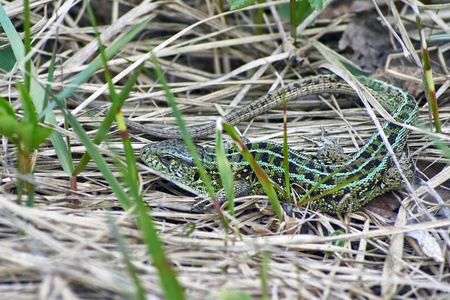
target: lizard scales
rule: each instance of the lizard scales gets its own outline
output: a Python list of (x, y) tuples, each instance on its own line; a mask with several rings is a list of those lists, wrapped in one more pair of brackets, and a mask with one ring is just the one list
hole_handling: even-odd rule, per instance
[[(296, 150), (289, 149), (289, 180), (293, 192), (301, 196), (323, 178), (338, 170), (333, 176), (320, 185), (310, 196), (320, 195), (353, 178), (357, 179), (310, 203), (310, 208), (331, 213), (355, 211), (377, 196), (402, 187), (403, 183), (377, 130), (359, 150), (344, 161), (329, 163), (312, 159)], [(142, 160), (160, 175), (185, 189), (200, 195), (207, 192), (198, 175), (194, 164), (184, 143), (179, 140), (167, 140), (154, 144), (150, 144), (142, 148), (140, 153)], [(412, 96), (400, 89), (384, 82), (364, 77), (358, 78), (375, 96), (380, 103), (392, 116), (396, 121), (408, 125), (413, 125), (417, 119), (418, 103)], [(325, 93), (355, 94), (355, 92), (346, 82), (335, 75), (318, 75), (301, 79), (291, 83), (284, 88), (285, 101), (293, 100), (304, 96)], [(282, 189), (285, 187), (282, 145), (270, 142), (249, 142), (246, 146), (272, 181)], [(263, 190), (248, 164), (234, 148), (229, 148), (227, 156), (236, 178), (238, 196), (253, 194), (264, 194)], [(283, 89), (278, 89), (226, 115), (225, 120), (233, 125), (267, 111), (271, 108), (281, 104), (283, 96)], [(407, 128), (386, 121), (382, 127), (390, 143), (394, 153), (400, 157), (405, 152), (406, 142), (410, 132)], [(213, 149), (197, 147), (204, 166), (210, 177), (213, 187), (217, 193), (223, 193)], [(207, 135), (215, 131), (215, 123), (190, 128), (190, 132), (193, 137)], [(156, 130), (153, 135), (168, 138), (180, 138), (178, 130)], [(407, 162), (403, 170), (409, 178), (413, 177)]]

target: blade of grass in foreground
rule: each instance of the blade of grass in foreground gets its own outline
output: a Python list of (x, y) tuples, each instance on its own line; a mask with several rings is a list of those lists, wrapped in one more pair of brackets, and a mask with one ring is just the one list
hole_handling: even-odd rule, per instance
[[(115, 118), (116, 113), (123, 104), (127, 98), (142, 69), (143, 68), (138, 68), (130, 78), (129, 78), (124, 87), (117, 97), (119, 101), (114, 101), (105, 116), (93, 138), (93, 142), (97, 145), (104, 139), (108, 132)], [(89, 161), (90, 157), (88, 153), (84, 153), (80, 161), (72, 175), (75, 178), (85, 167)]]
[[(105, 76), (107, 80), (111, 96), (112, 104), (94, 137), (93, 142), (98, 145), (104, 138), (108, 132), (115, 118), (116, 113), (119, 111), (131, 91), (133, 86), (142, 70), (142, 67), (139, 67), (128, 80), (122, 90), (119, 94), (116, 93), (107, 67), (107, 61), (116, 50), (117, 49), (130, 41), (138, 32), (142, 30), (149, 20), (144, 22), (138, 26), (128, 34), (124, 36), (121, 40), (117, 41), (117, 45), (113, 44), (114, 47), (108, 47), (106, 51), (101, 44), (101, 42), (97, 35), (100, 54), (95, 61), (95, 65), (91, 68), (93, 72), (101, 65), (97, 65), (101, 62), (105, 69)], [(85, 153), (82, 157), (80, 161), (72, 175), (72, 180), (75, 180), (76, 176), (81, 172), (89, 161), (90, 157), (88, 153)], [(90, 72), (83, 75), (79, 74), (80, 82), (84, 80)], [(71, 182), (71, 186), (75, 184), (75, 182)], [(71, 83), (75, 83), (75, 81)]]
[(165, 91), (166, 96), (169, 104), (172, 109), (174, 117), (176, 118), (177, 124), (182, 135), (185, 143), (188, 148), (196, 166), (200, 176), (206, 187), (208, 194), (214, 200), (216, 196), (212, 187), (208, 176), (202, 164), (194, 143), (190, 136), (188, 131), (181, 116), (181, 113), (177, 107), (175, 100), (166, 81), (160, 66), (156, 59), (157, 58), (153, 58), (153, 62), (156, 74), (158, 79), (161, 83)]
[(215, 149), (217, 165), (220, 177), (228, 202), (230, 214), (234, 216), (234, 209), (235, 205), (234, 200), (235, 196), (234, 187), (234, 176), (230, 165), (228, 160), (226, 156), (223, 138), (222, 132), (221, 128), (219, 129), (220, 122), (218, 122), (216, 132), (216, 144)]
[[(100, 55), (105, 71), (105, 76), (108, 86), (113, 104), (117, 105), (118, 109), (114, 111), (124, 147), (126, 159), (126, 168), (121, 168), (125, 183), (129, 188), (131, 194), (137, 205), (137, 217), (139, 226), (144, 235), (144, 239), (149, 253), (153, 259), (153, 265), (157, 268), (162, 288), (167, 299), (185, 299), (184, 290), (179, 283), (175, 273), (169, 261), (165, 255), (162, 244), (159, 238), (153, 222), (148, 213), (148, 209), (145, 205), (139, 189), (139, 181), (135, 156), (131, 144), (123, 115), (120, 110), (121, 105), (119, 104), (124, 102), (128, 94), (127, 92), (117, 94), (107, 66), (107, 61), (103, 46), (96, 31), (96, 37), (99, 44)], [(140, 281), (136, 275), (134, 267), (129, 259), (127, 260), (130, 272), (134, 278), (135, 285), (138, 291), (137, 297), (144, 299), (143, 290)], [(86, 3), (88, 13), (92, 24), (96, 29), (96, 22), (90, 5)], [(126, 259), (128, 253), (123, 249), (123, 253)], [(131, 90), (131, 84), (127, 86)]]
[(425, 75), (423, 78), (423, 84), (425, 88), (426, 97), (428, 101), (431, 113), (432, 113), (435, 125), (435, 129), (437, 133), (441, 133), (441, 128), (439, 116), (438, 104), (436, 96), (436, 92), (433, 77), (433, 73), (431, 67), (431, 61), (427, 44), (420, 14), (417, 9), (417, 7), (413, 6), (416, 17), (416, 24), (418, 28), (421, 43), (423, 62), (423, 72)]
[(209, 196), (212, 200), (215, 208), (224, 227), (227, 227), (227, 223), (223, 214), (220, 208), (218, 201), (216, 201), (216, 195), (211, 185), (209, 177), (204, 168), (194, 143), (185, 125), (172, 93), (171, 92), (160, 66), (155, 57), (154, 56), (153, 60), (155, 71), (158, 79), (161, 83), (165, 91), (168, 102), (172, 109), (173, 114), (176, 119), (179, 129), (183, 137), (185, 143), (189, 150), (201, 179), (205, 185)]
[(68, 121), (81, 143), (85, 146), (86, 150), (92, 158), (98, 169), (102, 174), (116, 196), (118, 200), (124, 209), (127, 210), (132, 207), (132, 203), (117, 180), (118, 179), (114, 176), (105, 160), (87, 134), (83, 128), (76, 119), (64, 105), (62, 102), (58, 101), (58, 105), (64, 116)]
[[(95, 163), (98, 169), (103, 175), (124, 209), (127, 210), (131, 208), (132, 204), (128, 197), (107, 164), (103, 157), (97, 149), (95, 145), (82, 127), (66, 107), (62, 100), (73, 92), (76, 87), (87, 80), (102, 64), (101, 58), (98, 56), (84, 71), (80, 73), (74, 81), (68, 87), (55, 97), (53, 102), (45, 109), (42, 111), (50, 110), (50, 107), (58, 106), (81, 142), (86, 148), (87, 152), (91, 157)], [(148, 19), (131, 30), (118, 41), (115, 42), (105, 50), (105, 57), (108, 59), (120, 50), (123, 45), (133, 38), (136, 34), (142, 30), (149, 20)]]
[[(25, 55), (25, 47), (20, 38), (19, 35), (11, 22), (1, 3), (0, 6), (0, 23), (10, 42), (14, 54), (24, 79), (28, 77), (30, 78), (29, 89), (31, 98), (37, 111), (40, 112), (43, 108), (45, 93), (44, 89), (32, 74), (36, 74), (35, 69), (30, 60), (29, 63), (29, 72), (27, 72), (27, 68), (24, 61)], [(69, 174), (73, 171), (73, 166), (69, 158), (69, 154), (61, 134), (54, 130), (50, 136), (50, 139), (54, 147), (61, 164), (65, 172)], [(55, 116), (50, 110), (45, 113), (45, 120), (53, 125), (57, 124)]]
[[(128, 271), (132, 278), (134, 285), (136, 288), (136, 292), (133, 298), (140, 300), (145, 300), (145, 290), (142, 285), (142, 283), (138, 275), (138, 271), (132, 262), (126, 242), (122, 235), (121, 235), (117, 226), (111, 214), (107, 214), (107, 219), (111, 229), (112, 234), (116, 240), (117, 243), (123, 256), (123, 260), (128, 270)], [(131, 295), (126, 295), (127, 297), (132, 298)]]
[(287, 140), (287, 111), (286, 104), (285, 91), (283, 87), (282, 92), (282, 96), (283, 118), (283, 153), (284, 167), (286, 198), (289, 204), (290, 202), (291, 204), (291, 191), (289, 171), (289, 158)]
[(236, 144), (243, 157), (248, 161), (251, 167), (257, 176), (264, 190), (270, 201), (277, 216), (280, 221), (282, 220), (281, 206), (279, 200), (270, 180), (267, 175), (264, 171), (258, 164), (241, 139), (239, 135), (233, 127), (233, 126), (227, 123), (222, 123), (223, 127), (227, 132)]

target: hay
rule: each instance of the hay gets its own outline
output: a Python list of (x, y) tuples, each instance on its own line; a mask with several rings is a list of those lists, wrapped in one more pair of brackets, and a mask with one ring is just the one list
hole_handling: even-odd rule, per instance
[[(402, 204), (397, 215), (381, 215), (365, 208), (344, 216), (332, 216), (302, 209), (294, 219), (286, 216), (283, 223), (277, 221), (264, 196), (241, 198), (229, 231), (225, 231), (215, 215), (191, 213), (185, 210), (195, 199), (177, 191), (174, 196), (161, 186), (160, 179), (141, 169), (142, 186), (166, 252), (189, 299), (212, 299), (231, 291), (243, 291), (255, 299), (262, 296), (261, 272), (265, 254), (269, 257), (267, 294), (274, 299), (405, 299), (422, 298), (447, 299), (450, 288), (449, 280), (448, 229), (450, 219), (441, 217), (443, 204), (436, 203), (438, 193), (445, 203), (448, 198), (449, 160), (417, 129), (408, 140), (412, 156), (429, 187), (418, 187), (417, 195), (425, 200), (419, 208), (405, 192), (390, 193), (378, 199)], [(149, 299), (162, 298), (159, 280), (134, 219), (128, 211), (123, 211), (102, 175), (91, 161), (79, 177), (77, 194), (70, 194), (68, 175), (63, 171), (50, 142), (42, 145), (37, 155), (34, 179), (37, 193), (35, 207), (31, 208), (16, 204), (14, 149), (3, 140), (1, 152), (0, 211), (0, 299), (130, 299), (137, 292), (125, 265), (112, 225), (116, 226), (122, 236)], [(269, 61), (286, 82), (298, 78), (297, 74), (316, 69), (323, 62), (314, 51), (296, 61), (288, 58), (299, 54), (281, 50), (280, 38), (285, 36), (269, 10), (280, 2), (259, 5), (267, 8), (263, 35), (252, 35), (253, 23), (247, 11), (230, 14), (227, 25), (217, 14), (214, 3), (168, 1), (119, 4), (114, 0), (111, 8), (97, 7), (100, 31), (106, 45), (128, 28), (141, 22), (151, 15), (153, 19), (144, 32), (109, 62), (110, 71), (121, 79), (117, 84), (119, 89), (131, 73), (130, 62), (144, 60), (146, 68), (153, 69), (152, 64), (145, 60), (152, 48), (162, 65), (188, 125), (216, 120), (218, 109), (228, 110), (231, 102), (241, 105), (264, 94), (278, 78), (268, 66)], [(375, 128), (359, 102), (337, 96), (340, 107), (336, 106), (333, 97), (303, 99), (288, 106), (290, 146), (312, 155), (318, 146), (307, 138), (318, 140), (323, 126), (350, 153), (369, 137)], [(57, 92), (86, 67), (98, 47), (80, 3), (68, 10), (70, 1), (66, 1), (57, 19), (49, 19), (45, 33), (35, 33), (39, 44), (58, 38), (58, 65), (52, 89)], [(149, 76), (142, 74), (122, 111), (132, 119), (143, 124), (175, 125), (159, 83)], [(103, 116), (88, 105), (107, 107), (109, 98), (102, 73), (98, 72), (90, 81), (80, 86), (69, 100), (79, 103), (73, 110), (79, 121), (91, 135)], [(250, 140), (282, 141), (281, 107), (238, 126)], [(303, 30), (302, 37), (312, 39), (317, 35), (337, 38), (351, 21), (348, 14), (333, 25), (333, 17), (318, 19), (316, 26)], [(112, 160), (121, 150), (120, 136), (113, 127), (107, 141), (101, 145), (115, 175), (121, 176)], [(0, 95), (16, 102), (18, 94), (13, 84), (17, 74), (1, 74)], [(444, 26), (448, 21), (448, 5), (436, 10), (421, 11), (435, 27)], [(60, 128), (61, 133), (70, 138), (75, 165), (85, 149), (72, 132)], [(448, 92), (440, 97), (440, 115), (444, 132), (449, 133)], [(139, 132), (130, 130), (136, 152), (151, 139)], [(43, 20), (45, 1), (34, 1), (33, 22)], [(45, 80), (48, 67), (44, 60), (37, 61), (40, 79)], [(393, 25), (415, 18), (409, 9), (397, 21), (388, 19)], [(421, 105), (420, 121), (429, 125), (427, 110)], [(445, 49), (437, 47), (433, 53), (448, 59)], [(14, 14), (13, 22), (19, 27), (22, 15)], [(343, 236), (329, 236), (336, 230), (343, 231)], [(72, 199), (80, 199), (81, 206), (73, 206)], [(415, 32), (416, 28), (407, 26), (405, 33)], [(423, 233), (418, 239), (411, 237), (412, 233)], [(49, 3), (48, 9), (53, 12), (55, 4)], [(442, 142), (448, 144), (448, 137), (443, 137)], [(212, 140), (204, 137), (199, 143)], [(56, 110), (59, 121), (63, 116)]]

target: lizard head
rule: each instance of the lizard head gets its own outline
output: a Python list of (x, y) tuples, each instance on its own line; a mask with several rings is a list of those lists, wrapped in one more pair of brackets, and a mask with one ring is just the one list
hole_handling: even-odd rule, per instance
[[(181, 140), (166, 140), (160, 142), (144, 146), (140, 151), (140, 156), (143, 162), (152, 169), (153, 169), (156, 174), (174, 183), (180, 187), (196, 194), (202, 194), (207, 192), (199, 176), (192, 157), (185, 143)], [(196, 146), (198, 152), (201, 157), (204, 150), (201, 146)]]

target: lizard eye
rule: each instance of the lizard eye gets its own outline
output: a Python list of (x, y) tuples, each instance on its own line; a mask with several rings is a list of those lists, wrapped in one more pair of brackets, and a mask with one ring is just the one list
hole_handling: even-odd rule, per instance
[(174, 157), (170, 155), (166, 155), (162, 157), (163, 162), (167, 163), (171, 163), (173, 161)]

